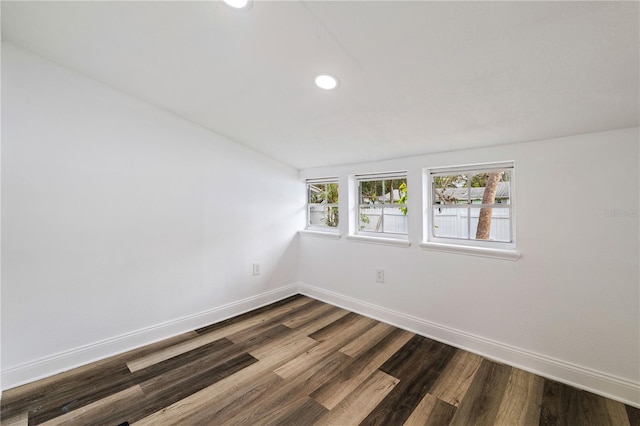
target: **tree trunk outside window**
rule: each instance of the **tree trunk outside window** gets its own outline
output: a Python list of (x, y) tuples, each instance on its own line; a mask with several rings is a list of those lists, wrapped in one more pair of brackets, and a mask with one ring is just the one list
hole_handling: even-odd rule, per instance
[[(476, 239), (483, 240), (489, 239), (493, 208), (481, 208), (479, 218), (476, 235)], [(503, 172), (491, 172), (486, 182), (484, 194), (483, 195), (482, 204), (494, 204), (498, 185), (501, 179)]]

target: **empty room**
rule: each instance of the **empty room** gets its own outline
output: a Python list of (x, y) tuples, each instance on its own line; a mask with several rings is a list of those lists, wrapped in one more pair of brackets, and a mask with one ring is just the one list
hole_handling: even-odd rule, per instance
[(0, 421), (3, 426), (45, 425), (640, 425), (640, 1), (437, 2), (433, 1), (1, 1), (1, 164)]

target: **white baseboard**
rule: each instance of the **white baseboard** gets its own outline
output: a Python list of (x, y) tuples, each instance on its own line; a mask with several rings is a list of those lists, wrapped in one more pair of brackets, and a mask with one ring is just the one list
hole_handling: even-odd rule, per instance
[(186, 332), (233, 317), (298, 293), (298, 284), (292, 284), (202, 312), (141, 329), (119, 336), (72, 349), (64, 352), (49, 356), (2, 371), (1, 382), (5, 390), (57, 374), (93, 362), (159, 341)]
[(2, 371), (1, 382), (5, 390), (34, 381), (149, 344), (235, 316), (299, 293), (387, 323), (418, 334), (554, 380), (640, 408), (640, 383), (634, 382), (547, 356), (535, 353), (388, 309), (303, 283), (286, 286), (195, 314), (80, 347), (30, 362)]
[(640, 383), (634, 382), (557, 359), (525, 350), (408, 315), (306, 284), (299, 283), (299, 293), (398, 327), (452, 346), (469, 351), (511, 366), (609, 398), (640, 408)]

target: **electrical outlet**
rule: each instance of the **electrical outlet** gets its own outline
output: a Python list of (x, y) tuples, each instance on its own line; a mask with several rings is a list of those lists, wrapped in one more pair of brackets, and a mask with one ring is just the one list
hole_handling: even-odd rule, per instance
[(253, 263), (253, 275), (260, 275), (261, 273), (261, 263)]
[(378, 267), (375, 271), (376, 275), (376, 282), (383, 283), (384, 283), (384, 270), (379, 268)]

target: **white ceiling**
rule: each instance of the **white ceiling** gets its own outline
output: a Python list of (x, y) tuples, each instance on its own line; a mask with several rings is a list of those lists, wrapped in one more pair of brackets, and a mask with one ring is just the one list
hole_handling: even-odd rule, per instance
[[(345, 2), (255, 1), (250, 11), (237, 11), (220, 2), (16, 2), (2, 1), (2, 39), (133, 95), (298, 168), (357, 162), (533, 140), (640, 125), (639, 74), (639, 2), (433, 2), (365, 1)], [(316, 74), (328, 72), (340, 77), (341, 87), (329, 93), (312, 85)]]

